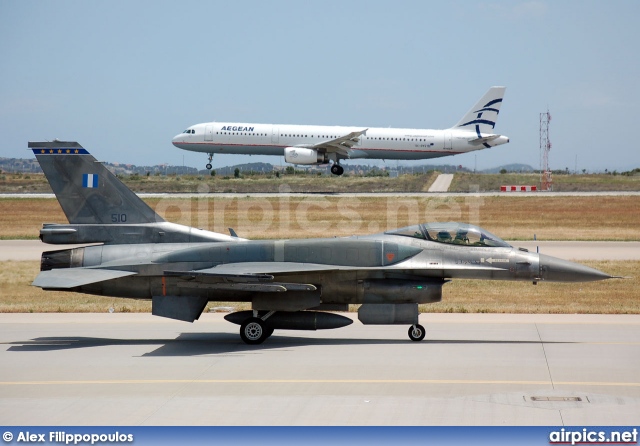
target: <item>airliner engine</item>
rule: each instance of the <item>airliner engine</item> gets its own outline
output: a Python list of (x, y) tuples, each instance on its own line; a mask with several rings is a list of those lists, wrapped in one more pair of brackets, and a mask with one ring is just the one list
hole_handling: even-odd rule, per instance
[(325, 154), (319, 153), (316, 149), (296, 147), (286, 147), (284, 150), (285, 161), (288, 163), (297, 164), (319, 164), (328, 163), (329, 161)]

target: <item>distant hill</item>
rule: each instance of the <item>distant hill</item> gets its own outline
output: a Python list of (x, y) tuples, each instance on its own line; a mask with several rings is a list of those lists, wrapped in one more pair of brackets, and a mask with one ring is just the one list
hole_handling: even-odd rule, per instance
[[(374, 166), (370, 165), (345, 163), (343, 167), (347, 173), (363, 175), (376, 170), (394, 172), (401, 174), (412, 173), (425, 173), (431, 171), (437, 171), (445, 173), (471, 172), (471, 170), (460, 165), (431, 165), (427, 164), (417, 165), (404, 165), (398, 166), (390, 162), (384, 166)], [(147, 174), (182, 175), (208, 175), (209, 171), (186, 166), (165, 165), (141, 166), (130, 164), (104, 162), (106, 166), (113, 172), (120, 175), (128, 175), (137, 174), (142, 176)], [(241, 164), (230, 166), (215, 168), (216, 175), (227, 176), (232, 176), (237, 167), (241, 173), (251, 172), (264, 173), (286, 169), (291, 164), (275, 165), (268, 163), (257, 162)], [(5, 172), (28, 173), (43, 173), (36, 159), (0, 158), (0, 170)], [(534, 168), (525, 164), (510, 164), (490, 169), (485, 169), (479, 173), (499, 173), (501, 169), (505, 169), (509, 172), (534, 172)], [(328, 173), (330, 165), (316, 166), (309, 166), (297, 165), (293, 167), (297, 170), (310, 170), (316, 172)]]
[(480, 171), (482, 173), (486, 173), (491, 174), (500, 173), (500, 171), (504, 169), (508, 172), (525, 173), (533, 173), (538, 169), (535, 169), (529, 165), (525, 164), (513, 163), (514, 164), (509, 164), (501, 166), (495, 168), (487, 169)]
[[(214, 168), (216, 175), (228, 176), (232, 176), (237, 167), (241, 172), (250, 172), (267, 173), (272, 172), (275, 168), (272, 164), (268, 163), (257, 162), (255, 163), (249, 163), (223, 167), (219, 168)], [(199, 173), (204, 174), (208, 174), (208, 170), (200, 170)]]

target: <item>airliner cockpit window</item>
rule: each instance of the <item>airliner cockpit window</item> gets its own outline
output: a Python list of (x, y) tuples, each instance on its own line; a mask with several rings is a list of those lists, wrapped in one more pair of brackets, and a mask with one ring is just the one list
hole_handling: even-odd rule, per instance
[(498, 237), (483, 229), (476, 226), (462, 223), (452, 222), (447, 223), (429, 223), (422, 225), (426, 234), (428, 239), (436, 242), (470, 246), (499, 247), (512, 247)]

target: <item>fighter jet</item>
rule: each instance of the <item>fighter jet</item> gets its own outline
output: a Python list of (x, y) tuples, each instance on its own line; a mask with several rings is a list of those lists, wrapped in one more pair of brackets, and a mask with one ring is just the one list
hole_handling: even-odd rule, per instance
[(90, 243), (98, 245), (42, 252), (41, 271), (32, 284), (45, 290), (60, 290), (107, 296), (151, 300), (153, 315), (190, 322), (198, 320), (209, 301), (251, 302), (251, 310), (229, 313), (225, 319), (240, 326), (240, 337), (248, 344), (260, 344), (279, 329), (308, 330), (332, 329), (352, 324), (352, 319), (331, 312), (348, 311), (348, 304), (359, 304), (358, 319), (364, 324), (406, 324), (411, 341), (422, 341), (426, 330), (418, 323), (419, 305), (442, 301), (442, 286), (454, 279), (577, 282), (603, 280), (613, 276), (589, 267), (512, 246), (484, 229), (470, 224), (453, 222), (417, 224), (372, 235), (334, 238), (278, 240), (250, 240), (202, 230), (167, 222), (138, 197), (78, 143), (56, 141), (50, 142), (31, 142), (27, 145), (33, 150), (70, 224), (44, 224), (40, 232), (41, 241), (49, 244)]

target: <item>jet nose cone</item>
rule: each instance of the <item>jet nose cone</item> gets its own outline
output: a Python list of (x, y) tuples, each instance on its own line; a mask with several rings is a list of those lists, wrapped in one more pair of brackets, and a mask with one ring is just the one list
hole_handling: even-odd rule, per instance
[(172, 140), (172, 144), (177, 147), (180, 147), (180, 143), (181, 143), (183, 139), (183, 135), (181, 134), (177, 134), (179, 135), (174, 136)]
[(540, 271), (542, 279), (546, 281), (561, 282), (584, 282), (602, 280), (611, 278), (613, 277), (603, 272), (587, 266), (546, 255), (540, 254), (539, 257)]

